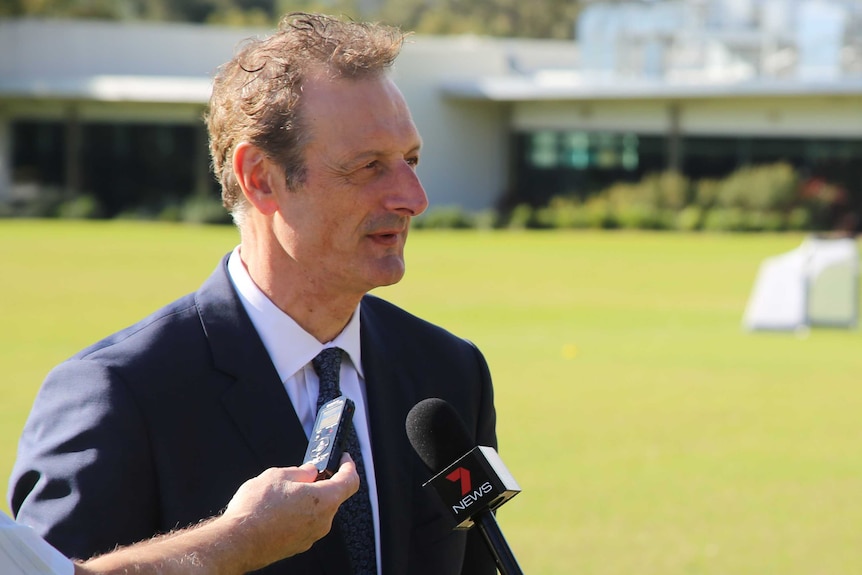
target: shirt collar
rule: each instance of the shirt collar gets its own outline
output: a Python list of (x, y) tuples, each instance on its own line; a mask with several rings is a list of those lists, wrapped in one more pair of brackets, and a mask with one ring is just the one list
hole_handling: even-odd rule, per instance
[(345, 328), (331, 341), (323, 344), (306, 331), (267, 297), (253, 281), (240, 257), (240, 249), (238, 245), (230, 255), (228, 263), (228, 272), (243, 306), (260, 337), (282, 381), (286, 381), (300, 370), (325, 348), (339, 347), (345, 351), (360, 377), (365, 378), (362, 369), (360, 335), (360, 305), (356, 308)]

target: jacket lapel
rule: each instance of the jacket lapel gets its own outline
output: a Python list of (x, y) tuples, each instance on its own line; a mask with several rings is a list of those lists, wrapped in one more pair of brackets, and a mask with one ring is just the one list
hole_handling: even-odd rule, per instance
[[(233, 377), (235, 382), (223, 393), (222, 403), (226, 411), (245, 438), (249, 447), (260, 462), (261, 469), (299, 465), (303, 460), (308, 440), (291, 402), (263, 344), (245, 312), (228, 276), (226, 256), (215, 271), (197, 292), (195, 297), (203, 328), (207, 335), (215, 368)], [(313, 546), (312, 551), (325, 574), (340, 575), (349, 571), (348, 558), (340, 535), (334, 527), (332, 532)], [(295, 561), (307, 566), (307, 559), (298, 557), (283, 562), (287, 573), (296, 571), (290, 564)]]
[(386, 323), (375, 314), (365, 297), (362, 306), (361, 340), (363, 368), (366, 381), (367, 408), (373, 448), (373, 454), (379, 504), (382, 568), (383, 575), (396, 575), (406, 573), (412, 521), (412, 506), (411, 487), (414, 480), (410, 455), (412, 450), (406, 437), (405, 424), (407, 412), (415, 404), (414, 387), (402, 379), (407, 370), (399, 370), (392, 360), (403, 356), (393, 346), (391, 338), (386, 338)]
[(209, 341), (215, 368), (233, 377), (235, 382), (226, 391), (222, 399), (224, 407), (244, 436), (263, 467), (297, 465), (301, 463), (307, 441), (305, 434), (268, 354), (234, 290), (227, 274), (226, 258), (196, 294), (196, 300), (202, 324)]

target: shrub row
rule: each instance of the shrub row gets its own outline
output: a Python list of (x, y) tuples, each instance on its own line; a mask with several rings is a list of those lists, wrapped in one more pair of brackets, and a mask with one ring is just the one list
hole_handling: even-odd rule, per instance
[[(230, 223), (231, 219), (222, 205), (220, 198), (213, 196), (200, 196), (195, 195), (182, 199), (168, 200), (159, 205), (153, 206), (143, 205), (128, 209), (114, 215), (115, 219), (169, 221), (195, 223)], [(0, 217), (60, 218), (65, 219), (97, 219), (106, 217), (105, 209), (95, 196), (87, 194), (78, 195), (72, 198), (66, 198), (57, 190), (46, 190), (35, 199), (15, 204), (0, 204)]]
[(417, 227), (446, 228), (635, 229), (694, 231), (772, 231), (821, 229), (829, 224), (826, 215), (835, 198), (834, 189), (828, 186), (816, 194), (805, 194), (798, 175), (788, 163), (741, 168), (722, 180), (706, 179), (693, 181), (673, 172), (647, 175), (637, 183), (617, 183), (584, 200), (573, 196), (556, 196), (545, 206), (535, 207), (523, 204), (506, 213), (485, 212), (471, 213), (455, 207), (431, 209), (416, 221)]
[(631, 229), (691, 231), (766, 231), (813, 230), (812, 217), (808, 209), (800, 207), (784, 212), (717, 207), (707, 210), (697, 206), (687, 206), (680, 211), (660, 210), (646, 207), (632, 206), (611, 212), (603, 201), (589, 201), (582, 204), (556, 199), (548, 206), (536, 209), (522, 203), (507, 215), (490, 211), (471, 213), (456, 207), (430, 209), (428, 213), (416, 219), (414, 228), (482, 229)]

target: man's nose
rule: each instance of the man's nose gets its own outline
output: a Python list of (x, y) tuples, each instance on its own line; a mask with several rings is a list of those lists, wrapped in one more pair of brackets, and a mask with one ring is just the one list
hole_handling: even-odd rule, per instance
[(390, 209), (411, 216), (417, 216), (424, 212), (428, 206), (428, 197), (414, 168), (405, 162), (399, 169), (392, 193), (389, 197), (390, 205)]

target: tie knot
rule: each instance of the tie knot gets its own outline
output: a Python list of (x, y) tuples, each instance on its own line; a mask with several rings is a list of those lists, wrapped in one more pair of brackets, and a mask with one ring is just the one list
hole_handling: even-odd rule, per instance
[(318, 354), (312, 361), (312, 365), (319, 378), (318, 410), (323, 403), (341, 395), (339, 383), (340, 368), (342, 357), (342, 349), (335, 347), (325, 349)]
[(313, 367), (319, 376), (323, 376), (324, 373), (329, 374), (333, 373), (337, 374), (340, 367), (343, 349), (336, 347), (324, 349), (312, 360)]

